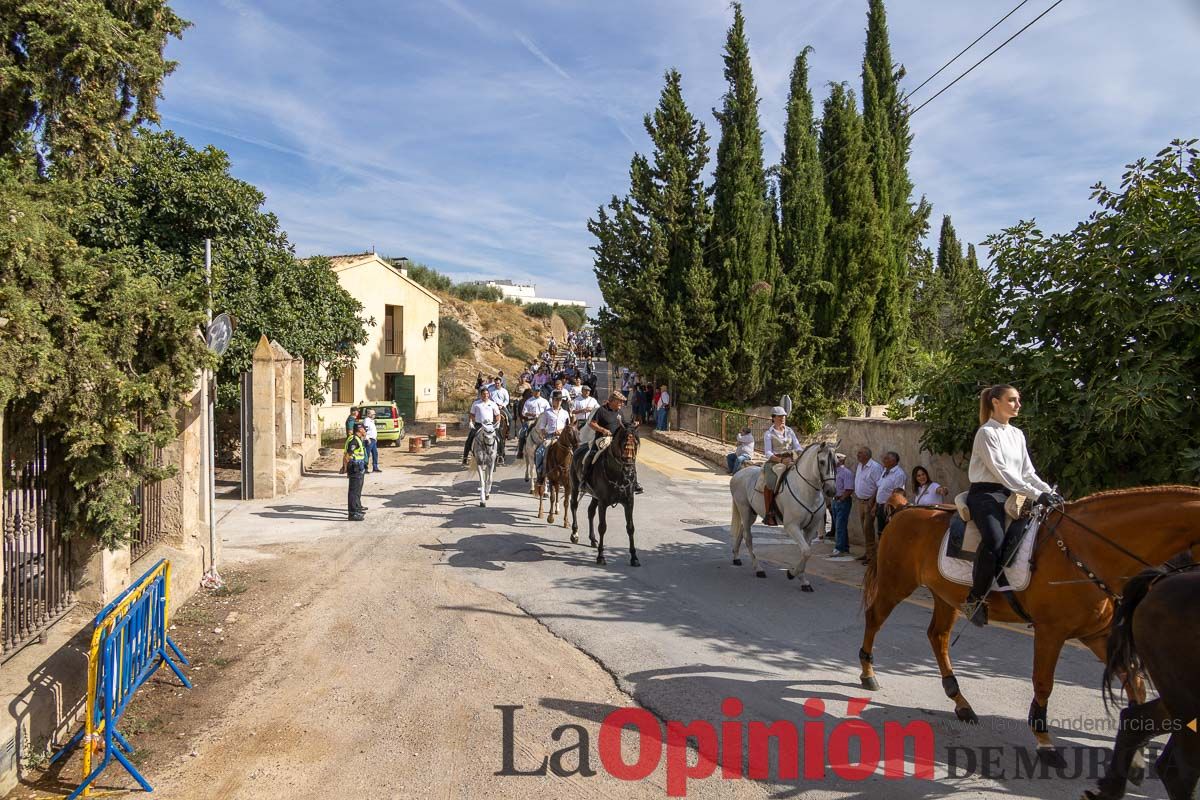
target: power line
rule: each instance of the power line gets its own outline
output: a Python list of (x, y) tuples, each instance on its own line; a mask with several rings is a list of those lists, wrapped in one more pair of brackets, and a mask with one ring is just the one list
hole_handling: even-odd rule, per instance
[(1030, 0), (1022, 0), (1022, 1), (971, 43), (957, 54), (931, 75), (923, 82), (906, 95), (910, 97), (918, 92), (963, 55), (977, 44), (1022, 7), (1027, 4)]
[(907, 114), (909, 118), (933, 101), (980, 65), (1051, 11), (1063, 2), (1063, 0), (1057, 0), (1053, 4), (982, 58), (918, 107)]

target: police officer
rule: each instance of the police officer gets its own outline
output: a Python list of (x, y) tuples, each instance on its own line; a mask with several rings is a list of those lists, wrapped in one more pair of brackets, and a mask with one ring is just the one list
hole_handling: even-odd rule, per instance
[(365, 518), (366, 508), (362, 506), (361, 496), (367, 464), (366, 430), (362, 421), (355, 424), (353, 434), (348, 437), (344, 449), (342, 467), (340, 471), (348, 475), (348, 521), (361, 521)]

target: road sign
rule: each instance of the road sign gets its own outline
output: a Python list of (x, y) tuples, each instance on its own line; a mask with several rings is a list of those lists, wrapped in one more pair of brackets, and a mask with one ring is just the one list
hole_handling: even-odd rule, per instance
[(227, 348), (231, 338), (233, 327), (232, 321), (227, 313), (221, 313), (209, 323), (206, 334), (206, 342), (209, 349), (218, 355), (222, 355)]
[(789, 415), (791, 414), (793, 406), (793, 402), (789, 395), (784, 394), (781, 399), (780, 405), (785, 411)]

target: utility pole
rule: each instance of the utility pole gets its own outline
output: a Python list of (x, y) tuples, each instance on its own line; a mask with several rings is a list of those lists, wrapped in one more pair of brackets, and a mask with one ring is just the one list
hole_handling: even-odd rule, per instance
[[(217, 570), (215, 551), (216, 547), (215, 490), (216, 467), (215, 462), (215, 404), (216, 392), (215, 369), (208, 369), (205, 382), (205, 403), (204, 416), (206, 432), (207, 469), (206, 474), (207, 489), (206, 498), (209, 529), (209, 568), (202, 579), (202, 584), (208, 588), (218, 588), (224, 583)], [(207, 318), (210, 328), (213, 319), (212, 306), (212, 280), (211, 239), (205, 239), (205, 275), (207, 290)]]

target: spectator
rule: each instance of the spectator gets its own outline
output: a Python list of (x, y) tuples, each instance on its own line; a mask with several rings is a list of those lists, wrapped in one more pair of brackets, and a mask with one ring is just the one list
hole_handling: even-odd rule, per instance
[(836, 453), (837, 466), (835, 484), (835, 498), (832, 504), (832, 511), (835, 542), (835, 548), (827, 559), (844, 561), (850, 559), (848, 532), (848, 524), (850, 516), (855, 482), (854, 474), (845, 466), (846, 454)]
[(362, 421), (365, 431), (365, 440), (367, 453), (372, 462), (373, 466), (372, 472), (376, 473), (383, 472), (379, 467), (378, 440), (378, 436), (375, 418), (376, 415), (374, 409), (367, 409), (365, 417)]
[(948, 489), (932, 480), (926, 468), (922, 465), (915, 466), (911, 472), (915, 497), (912, 505), (921, 506), (931, 506), (942, 502), (948, 493)]
[(754, 450), (754, 438), (750, 425), (745, 425), (737, 436), (737, 445), (734, 452), (727, 454), (726, 458), (728, 474), (733, 475), (752, 459)]
[(906, 482), (906, 475), (899, 465), (900, 459), (898, 454), (893, 451), (889, 451), (883, 457), (883, 472), (878, 481), (875, 499), (877, 534), (881, 536), (889, 518), (887, 511), (887, 503), (893, 493), (898, 490), (903, 494)]
[(356, 406), (349, 409), (349, 414), (345, 422), (346, 434), (348, 437), (353, 435), (354, 427), (359, 420), (359, 410)]
[(501, 386), (507, 390), (507, 381), (503, 370), (499, 370), (496, 379), (500, 382)]
[(661, 385), (654, 407), (656, 414), (656, 429), (662, 431), (668, 430), (668, 415), (671, 402), (671, 397), (668, 391), (666, 384)]
[(367, 455), (365, 441), (365, 427), (361, 421), (354, 425), (352, 434), (347, 438), (343, 453), (343, 460), (340, 472), (348, 475), (347, 513), (349, 521), (363, 521), (367, 509), (361, 504), (361, 495), (367, 464)]
[(482, 372), (478, 372), (475, 384), (475, 391), (477, 395), (479, 391), (485, 384), (485, 381)]
[(865, 552), (858, 560), (868, 564), (874, 559), (876, 546), (875, 535), (875, 502), (879, 479), (883, 472), (883, 467), (877, 462), (873, 460), (870, 448), (863, 446), (856, 451), (857, 464), (854, 477), (854, 495), (857, 502), (860, 522), (865, 544)]

